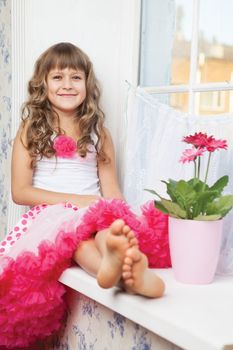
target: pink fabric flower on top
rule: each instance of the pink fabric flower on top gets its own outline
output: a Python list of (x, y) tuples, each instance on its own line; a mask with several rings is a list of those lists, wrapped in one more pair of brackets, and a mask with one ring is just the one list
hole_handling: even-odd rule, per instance
[(77, 150), (77, 145), (75, 141), (70, 137), (65, 135), (61, 135), (57, 137), (56, 137), (54, 141), (53, 142), (53, 149), (55, 150), (56, 154), (56, 156), (64, 158), (72, 158), (75, 154)]
[(201, 148), (195, 148), (194, 146), (190, 149), (186, 149), (183, 153), (181, 159), (178, 161), (183, 163), (193, 161), (199, 156), (202, 156), (205, 151), (205, 149)]

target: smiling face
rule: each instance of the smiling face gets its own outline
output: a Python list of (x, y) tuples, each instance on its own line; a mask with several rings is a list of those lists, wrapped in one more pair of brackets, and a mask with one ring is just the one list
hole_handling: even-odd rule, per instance
[(74, 115), (77, 109), (84, 101), (86, 97), (86, 79), (84, 71), (68, 68), (62, 69), (56, 68), (50, 71), (48, 75), (46, 80), (47, 86), (47, 96), (54, 110), (57, 112), (59, 116), (64, 115)]

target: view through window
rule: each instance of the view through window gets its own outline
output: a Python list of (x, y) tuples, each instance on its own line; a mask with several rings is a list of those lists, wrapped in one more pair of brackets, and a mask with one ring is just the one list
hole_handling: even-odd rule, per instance
[(141, 35), (140, 69), (139, 80), (139, 85), (142, 86), (161, 100), (180, 110), (199, 115), (215, 115), (228, 113), (233, 111), (233, 42), (232, 38), (233, 26), (231, 17), (233, 12), (233, 1), (224, 0), (142, 0)]

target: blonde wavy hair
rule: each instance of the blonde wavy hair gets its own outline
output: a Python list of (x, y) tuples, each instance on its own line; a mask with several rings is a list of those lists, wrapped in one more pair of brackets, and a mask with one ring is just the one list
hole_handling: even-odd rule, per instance
[(91, 133), (94, 132), (97, 136), (97, 142), (96, 147), (98, 160), (106, 161), (107, 157), (103, 150), (103, 146), (105, 135), (103, 124), (105, 116), (99, 105), (100, 93), (97, 80), (94, 73), (92, 64), (89, 58), (81, 49), (70, 43), (64, 42), (53, 45), (47, 49), (38, 59), (35, 64), (34, 73), (28, 84), (28, 100), (23, 104), (22, 111), (23, 131), (26, 130), (26, 146), (32, 159), (32, 167), (36, 165), (36, 160), (45, 156), (49, 158), (53, 156), (55, 152), (53, 148), (52, 135), (64, 134), (64, 132), (60, 127), (58, 114), (54, 110), (47, 96), (47, 87), (46, 80), (48, 75), (51, 70), (57, 68), (62, 70), (68, 68), (81, 70), (85, 73), (86, 81), (86, 97), (83, 103), (77, 109), (75, 118), (79, 126), (81, 136), (77, 143), (79, 156), (85, 157), (88, 151), (88, 145), (92, 144)]

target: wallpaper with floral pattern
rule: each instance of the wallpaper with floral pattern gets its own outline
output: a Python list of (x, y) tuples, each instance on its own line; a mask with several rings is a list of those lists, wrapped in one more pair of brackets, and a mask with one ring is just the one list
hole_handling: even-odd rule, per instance
[(62, 335), (55, 342), (55, 343), (51, 349), (56, 350), (179, 350), (180, 348), (117, 313), (112, 311), (104, 306), (89, 298), (75, 291), (70, 289), (68, 300), (70, 310), (66, 326)]
[(10, 145), (11, 115), (11, 13), (10, 15), (11, 7), (11, 0), (0, 0), (0, 240), (5, 235), (7, 227), (7, 212), (10, 184)]

